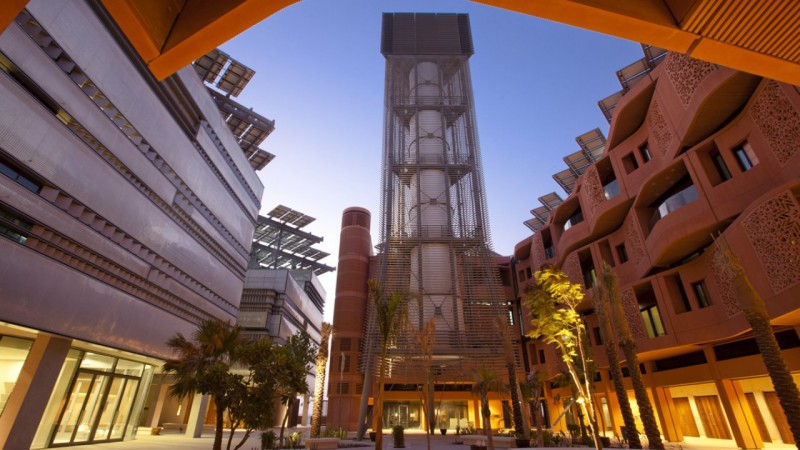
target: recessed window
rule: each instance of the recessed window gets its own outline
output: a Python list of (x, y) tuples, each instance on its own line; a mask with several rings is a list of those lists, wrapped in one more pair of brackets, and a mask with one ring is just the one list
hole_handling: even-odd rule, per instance
[(545, 351), (540, 349), (538, 352), (539, 358), (539, 362), (540, 364), (544, 364), (546, 362), (545, 357)]
[(527, 267), (525, 271), (526, 271), (526, 274), (527, 278), (532, 278), (532, 276), (533, 276), (531, 267)]
[(732, 176), (721, 154), (718, 150), (715, 150), (709, 155), (716, 171), (719, 176), (721, 182), (727, 181), (732, 178)]
[(639, 165), (637, 161), (634, 153), (630, 153), (622, 158), (623, 165), (627, 173), (629, 174), (635, 170), (638, 169)]
[(19, 243), (24, 244), (33, 226), (32, 224), (26, 221), (7, 209), (0, 207), (0, 236), (10, 239)]
[(625, 245), (621, 244), (616, 247), (617, 254), (620, 264), (627, 262), (629, 258), (628, 257)]
[(676, 277), (675, 280), (677, 285), (679, 296), (680, 301), (681, 301), (680, 305), (683, 309), (676, 312), (688, 312), (692, 310), (690, 302), (687, 294), (680, 277)]
[(741, 145), (733, 149), (733, 153), (741, 170), (745, 172), (753, 168), (758, 162), (758, 161), (749, 144), (746, 142)]
[(649, 338), (653, 338), (666, 335), (665, 329), (661, 320), (660, 314), (657, 304), (641, 309), (641, 315), (643, 320), (646, 333)]
[(700, 282), (693, 283), (692, 286), (700, 308), (705, 308), (711, 305), (710, 300), (706, 291), (703, 281), (698, 281)]
[(593, 330), (596, 345), (601, 345), (604, 343), (603, 342), (599, 327), (594, 327)]
[(6, 161), (0, 160), (0, 172), (26, 189), (34, 193), (39, 193), (43, 185), (33, 180), (31, 177), (24, 175), (21, 170), (12, 163)]
[(577, 211), (572, 214), (567, 220), (564, 225), (564, 232), (573, 226), (574, 226), (580, 223), (584, 220), (581, 209), (578, 207)]
[(651, 154), (649, 149), (649, 145), (646, 141), (639, 149), (640, 154), (644, 163), (651, 161)]

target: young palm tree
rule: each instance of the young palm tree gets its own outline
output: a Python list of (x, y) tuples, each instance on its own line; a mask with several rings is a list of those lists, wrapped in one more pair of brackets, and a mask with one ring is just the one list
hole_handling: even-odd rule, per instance
[[(644, 385), (638, 360), (636, 345), (627, 320), (616, 283), (616, 279), (612, 277), (608, 282), (612, 282), (609, 292), (609, 298), (611, 305), (611, 321), (619, 334), (620, 346), (623, 350), (629, 371), (630, 377), (641, 417), (649, 443), (649, 447), (653, 449), (664, 449), (654, 412)], [(626, 436), (629, 441), (635, 435), (636, 431), (628, 431)]]
[(308, 334), (303, 330), (287, 338), (285, 343), (277, 348), (276, 357), (280, 361), (278, 373), (276, 375), (278, 385), (281, 392), (281, 401), (287, 408), (281, 426), (279, 437), (279, 442), (283, 443), (284, 433), (292, 409), (297, 396), (308, 392), (307, 375), (310, 371), (311, 364), (315, 361), (317, 350), (315, 345)]
[(546, 372), (534, 369), (527, 375), (527, 382), (530, 392), (530, 399), (534, 406), (533, 416), (534, 424), (537, 430), (537, 447), (544, 447), (543, 420), (541, 406), (541, 396), (542, 398), (544, 384), (547, 378)]
[(503, 381), (496, 372), (489, 369), (484, 366), (480, 366), (475, 373), (472, 391), (480, 396), (482, 421), (484, 432), (487, 437), (487, 450), (494, 450), (491, 421), (491, 413), (488, 396), (490, 392), (504, 392), (506, 387)]
[(502, 317), (497, 317), (495, 321), (495, 326), (499, 332), (504, 349), (505, 357), (505, 362), (509, 381), (508, 385), (510, 391), (515, 431), (516, 437), (526, 438), (530, 438), (530, 431), (524, 426), (523, 421), (516, 375), (516, 359), (511, 334), (511, 328), (506, 320)]
[(173, 375), (174, 383), (169, 389), (171, 395), (178, 398), (184, 398), (195, 393), (208, 394), (213, 396), (216, 405), (214, 450), (221, 450), (224, 420), (224, 413), (228, 406), (228, 394), (234, 390), (240, 379), (228, 371), (236, 360), (238, 347), (243, 344), (239, 328), (216, 320), (204, 320), (194, 332), (190, 340), (179, 332), (166, 343), (177, 354), (177, 358), (169, 360), (163, 366), (164, 371)]
[(727, 272), (728, 278), (732, 279), (737, 299), (751, 328), (776, 393), (789, 423), (789, 427), (796, 442), (800, 443), (800, 393), (782, 356), (770, 322), (770, 316), (763, 299), (750, 283), (736, 255), (732, 252), (727, 243), (717, 238), (717, 246), (714, 256), (715, 268)]
[[(618, 296), (617, 280), (610, 267), (604, 263), (600, 271), (599, 282), (593, 290), (593, 302), (600, 326), (600, 332), (606, 349), (615, 390), (624, 424), (626, 430), (635, 430), (636, 426), (634, 417), (623, 381), (623, 376), (618, 356), (616, 340), (612, 324), (609, 319), (609, 298), (613, 295)], [(642, 448), (638, 433), (632, 432), (627, 437), (629, 448), (636, 449)]]
[(404, 299), (403, 295), (398, 293), (394, 293), (387, 298), (384, 294), (379, 283), (373, 280), (368, 280), (369, 288), (376, 306), (376, 316), (379, 333), (381, 354), (380, 355), (380, 363), (378, 383), (378, 391), (375, 397), (375, 407), (377, 427), (376, 432), (375, 446), (376, 450), (382, 450), (383, 402), (383, 398), (382, 394), (388, 354), (388, 348), (390, 341), (394, 334), (398, 321), (397, 313)]
[(333, 328), (331, 324), (323, 322), (320, 329), (321, 341), (317, 356), (316, 367), (316, 380), (315, 385), (311, 426), (310, 435), (313, 439), (320, 436), (322, 410), (324, 398), (324, 391), (326, 380), (326, 369), (329, 356), (329, 344), (330, 338), (333, 332)]

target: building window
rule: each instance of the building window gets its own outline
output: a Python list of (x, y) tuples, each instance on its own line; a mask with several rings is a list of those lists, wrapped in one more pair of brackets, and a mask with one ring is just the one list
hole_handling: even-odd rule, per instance
[(32, 344), (32, 341), (9, 336), (0, 336), (0, 414), (1, 414), (12, 391), (17, 381)]
[(649, 149), (648, 143), (646, 141), (640, 148), (639, 146), (639, 151), (643, 161), (645, 163), (649, 162), (651, 159), (651, 155)]
[(676, 277), (675, 281), (677, 285), (679, 296), (681, 302), (680, 306), (682, 306), (682, 310), (676, 312), (688, 312), (692, 310), (690, 302), (687, 294), (680, 277)]
[(657, 304), (641, 309), (641, 315), (643, 320), (646, 333), (649, 338), (653, 338), (666, 335), (666, 334)]
[(721, 182), (727, 181), (732, 178), (732, 176), (721, 154), (718, 150), (715, 150), (709, 155), (719, 177)]
[(12, 213), (10, 210), (0, 207), (0, 236), (10, 239), (19, 243), (24, 244), (33, 225)]
[(703, 281), (700, 281), (692, 284), (692, 288), (697, 298), (698, 304), (700, 308), (704, 308), (709, 307), (711, 303), (709, 298), (706, 292), (705, 287)]
[(603, 342), (599, 327), (594, 327), (593, 330), (596, 345), (601, 345), (604, 343)]
[(627, 173), (629, 174), (636, 170), (639, 166), (634, 153), (630, 153), (622, 158), (623, 165)]
[(544, 350), (540, 349), (538, 352), (539, 358), (539, 364), (543, 364), (546, 362), (545, 358), (545, 354)]
[(337, 394), (349, 394), (349, 383), (345, 382), (341, 382), (337, 383)]
[(733, 149), (734, 156), (735, 156), (741, 170), (745, 172), (753, 168), (758, 162), (758, 161), (749, 144), (746, 142), (741, 145)]
[(25, 175), (11, 163), (6, 161), (0, 160), (0, 172), (26, 189), (36, 194), (40, 192), (42, 185), (34, 180), (30, 177)]
[(673, 212), (700, 198), (697, 191), (689, 175), (686, 175), (655, 201), (650, 205), (655, 209), (649, 223), (651, 229), (660, 219)]
[(620, 264), (627, 262), (629, 259), (627, 253), (626, 248), (624, 244), (621, 244), (617, 246), (616, 247), (617, 254)]
[(581, 209), (579, 207), (576, 212), (574, 212), (564, 224), (564, 232), (573, 226), (574, 226), (580, 223), (584, 220)]
[(532, 271), (531, 267), (527, 267), (526, 270), (527, 279), (528, 278), (532, 278)]

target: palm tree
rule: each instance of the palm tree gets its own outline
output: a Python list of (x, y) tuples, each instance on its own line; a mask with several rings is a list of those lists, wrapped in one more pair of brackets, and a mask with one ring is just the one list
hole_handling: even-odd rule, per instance
[(487, 437), (487, 450), (494, 450), (491, 422), (491, 411), (489, 407), (489, 401), (488, 397), (490, 392), (504, 392), (506, 387), (503, 381), (496, 372), (489, 369), (484, 366), (480, 366), (475, 373), (474, 378), (473, 393), (478, 394), (481, 404), (481, 411), (484, 433)]
[(534, 406), (533, 417), (535, 425), (537, 429), (537, 447), (544, 447), (543, 420), (541, 406), (541, 396), (542, 398), (544, 384), (547, 378), (546, 372), (534, 369), (527, 375), (527, 385), (530, 391), (530, 399)]
[(770, 323), (770, 316), (763, 299), (758, 292), (754, 289), (744, 271), (737, 257), (722, 239), (716, 239), (717, 246), (714, 256), (714, 264), (717, 269), (725, 272), (733, 282), (735, 293), (746, 319), (751, 327), (761, 355), (773, 384), (777, 396), (789, 423), (789, 427), (796, 442), (800, 443), (800, 393), (782, 355)]
[(163, 367), (164, 371), (173, 375), (174, 382), (169, 389), (170, 395), (179, 398), (184, 398), (195, 393), (214, 396), (216, 408), (216, 424), (213, 450), (221, 450), (224, 420), (224, 413), (228, 406), (229, 395), (239, 383), (239, 377), (230, 373), (231, 365), (236, 361), (237, 351), (243, 340), (240, 336), (240, 328), (216, 320), (208, 319), (202, 321), (189, 339), (179, 332), (166, 343), (177, 354), (177, 358), (168, 360)]
[[(638, 361), (636, 345), (627, 320), (625, 314), (616, 281), (613, 276), (607, 281), (611, 283), (609, 287), (609, 298), (611, 305), (611, 321), (619, 334), (620, 346), (623, 350), (627, 364), (633, 389), (639, 409), (640, 416), (649, 442), (649, 447), (655, 449), (664, 449), (653, 409), (646, 391)], [(637, 433), (628, 428), (625, 438), (629, 440)]]
[(282, 422), (279, 437), (279, 442), (283, 443), (284, 432), (287, 425), (289, 416), (297, 396), (308, 392), (307, 375), (310, 371), (311, 365), (316, 359), (317, 350), (309, 335), (303, 330), (287, 338), (284, 344), (279, 347), (276, 356), (280, 363), (277, 375), (277, 380), (281, 394), (281, 401), (286, 407), (286, 412)]
[(314, 438), (320, 437), (321, 420), (324, 397), (324, 391), (326, 379), (326, 370), (329, 354), (329, 343), (333, 330), (332, 325), (326, 322), (323, 322), (320, 329), (321, 341), (317, 356), (316, 367), (316, 378), (313, 403), (314, 402), (311, 425), (310, 436)]
[[(626, 430), (635, 430), (636, 426), (634, 417), (623, 381), (623, 376), (618, 356), (616, 340), (612, 324), (609, 320), (609, 298), (614, 295), (618, 296), (617, 280), (609, 265), (604, 263), (600, 271), (599, 282), (593, 290), (593, 302), (600, 326), (600, 331), (608, 358), (613, 382), (621, 413)], [(632, 432), (626, 436), (630, 448), (642, 448), (638, 433)]]
[(506, 320), (501, 315), (495, 319), (495, 325), (500, 335), (504, 350), (505, 356), (505, 362), (509, 381), (508, 385), (510, 391), (515, 431), (515, 436), (519, 438), (530, 438), (530, 431), (524, 426), (523, 421), (518, 388), (519, 385), (516, 376), (516, 359), (511, 334), (511, 328)]
[(369, 289), (373, 297), (376, 308), (376, 318), (379, 331), (380, 347), (381, 352), (377, 394), (375, 404), (377, 426), (375, 444), (376, 450), (382, 450), (383, 405), (382, 393), (390, 340), (393, 336), (398, 322), (396, 315), (404, 299), (403, 294), (395, 293), (386, 298), (379, 283), (374, 280), (368, 280)]

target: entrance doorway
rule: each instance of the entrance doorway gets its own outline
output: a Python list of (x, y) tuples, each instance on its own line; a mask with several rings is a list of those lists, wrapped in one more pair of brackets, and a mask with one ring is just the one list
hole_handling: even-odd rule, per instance
[(68, 391), (62, 404), (62, 408), (52, 435), (51, 446), (57, 446), (116, 441), (123, 440), (141, 380), (144, 364), (91, 353), (86, 353)]

